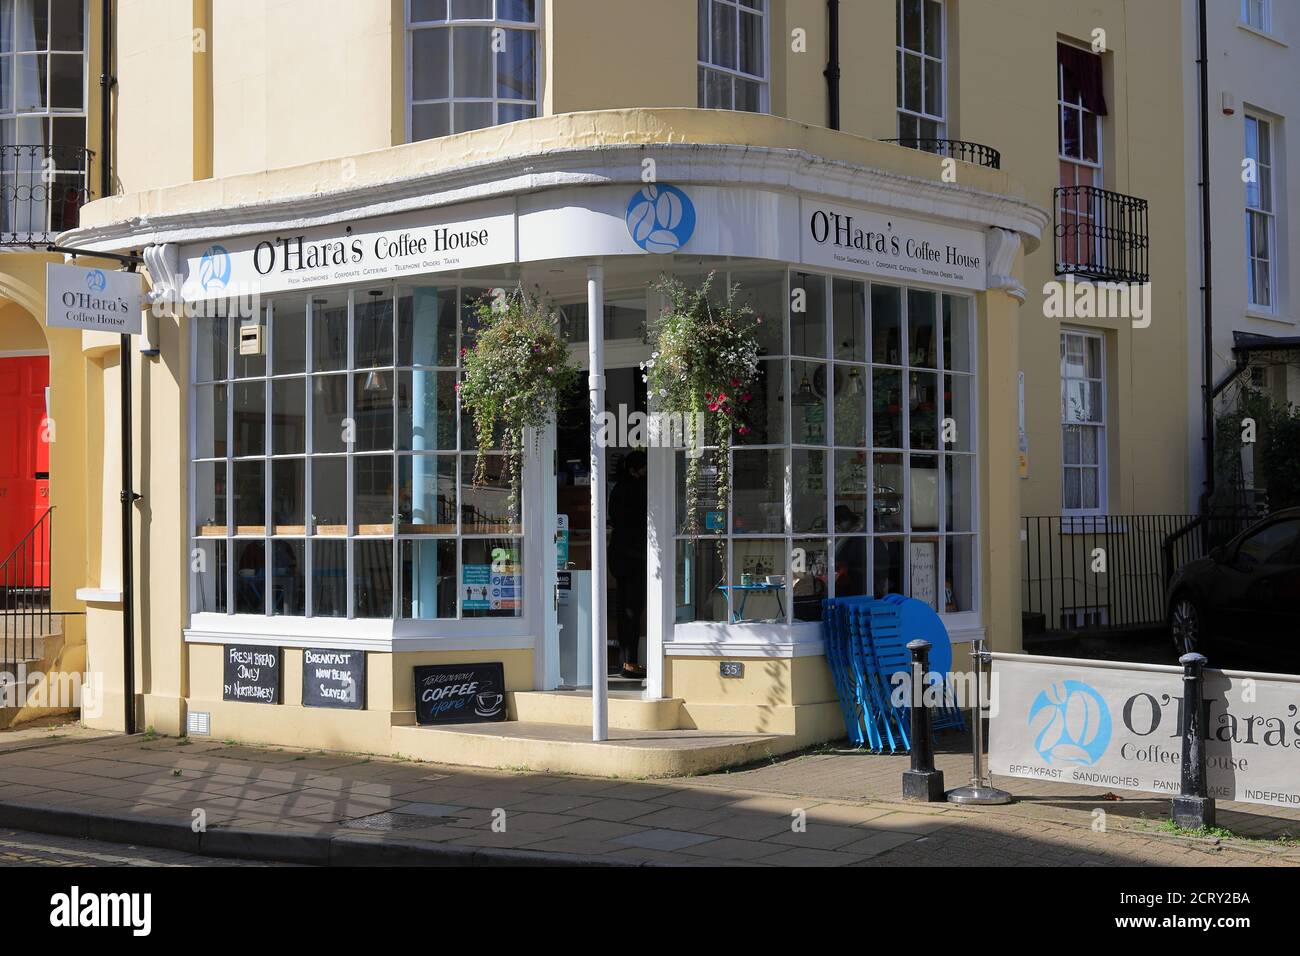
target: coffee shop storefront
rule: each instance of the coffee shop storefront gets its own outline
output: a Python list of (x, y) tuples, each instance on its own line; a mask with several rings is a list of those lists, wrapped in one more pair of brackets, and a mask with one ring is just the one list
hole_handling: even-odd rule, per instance
[[(647, 437), (644, 683), (610, 695), (612, 729), (762, 734), (778, 752), (840, 735), (843, 726), (820, 642), (820, 600), (833, 595), (905, 593), (932, 604), (957, 643), (983, 636), (996, 648), (1019, 648), (1019, 581), (1014, 571), (1017, 311), (1020, 249), (1036, 245), (1046, 217), (997, 172), (970, 168), (971, 185), (940, 182), (936, 158), (761, 116), (754, 143), (580, 143), (387, 177), (330, 192), (199, 209), (165, 190), (134, 201), (153, 213), (125, 218), (111, 210), (64, 241), (107, 251), (145, 250), (155, 305), (147, 323), (142, 364), (141, 491), (149, 505), (139, 559), (158, 575), (138, 578), (143, 593), (137, 685), (142, 726), (232, 739), (502, 765), (532, 760), (525, 751), (416, 724), (415, 667), (501, 665), (501, 682), (474, 702), (484, 720), (503, 712), (520, 726), (590, 723), (591, 643), (613, 635), (592, 617), (591, 469), (587, 396), (526, 442), (520, 511), (510, 511), (504, 455), (488, 454), (488, 484), (474, 487), (475, 435), (455, 396), (461, 362), (474, 330), (476, 301), (517, 285), (544, 296), (558, 314), (576, 364), (587, 370), (591, 331), (602, 337), (608, 475)], [(664, 304), (655, 282), (666, 274), (696, 285), (712, 272), (752, 308), (762, 355), (746, 434), (735, 439), (730, 507), (718, 509), (704, 471), (702, 539), (686, 533), (683, 452), (636, 427), (648, 405), (639, 365), (652, 357), (647, 330)], [(100, 724), (121, 725), (120, 621), (109, 603), (88, 613), (89, 668), (109, 674)], [(817, 136), (857, 162), (808, 149)]]

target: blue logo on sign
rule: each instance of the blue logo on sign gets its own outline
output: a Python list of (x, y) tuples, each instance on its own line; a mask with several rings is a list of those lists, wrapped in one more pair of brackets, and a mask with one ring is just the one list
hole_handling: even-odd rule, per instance
[(231, 257), (226, 249), (218, 244), (214, 244), (203, 253), (199, 265), (199, 279), (202, 289), (206, 292), (212, 284), (223, 288), (229, 281), (232, 269)]
[(1042, 758), (1050, 764), (1055, 762), (1087, 766), (1095, 764), (1104, 754), (1112, 736), (1112, 720), (1106, 701), (1092, 686), (1076, 680), (1067, 680), (1040, 692), (1030, 706), (1027, 723), (1034, 735), (1034, 746)]
[(87, 272), (86, 281), (89, 292), (101, 292), (105, 290), (107, 284), (106, 275), (102, 270), (96, 269), (92, 269)]
[(627, 207), (626, 222), (629, 233), (636, 244), (647, 252), (668, 253), (677, 251), (690, 240), (696, 226), (696, 213), (693, 203), (683, 191), (671, 185), (648, 184), (635, 194)]

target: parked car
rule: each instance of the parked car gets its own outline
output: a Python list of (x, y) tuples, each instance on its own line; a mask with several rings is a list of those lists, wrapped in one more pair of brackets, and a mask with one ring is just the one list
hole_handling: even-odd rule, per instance
[(1277, 511), (1246, 529), (1226, 544), (1211, 550), (1209, 556), (1183, 565), (1172, 577), (1166, 593), (1167, 618), (1177, 653), (1204, 652), (1206, 645), (1221, 640), (1248, 644), (1258, 652), (1284, 657), (1300, 656), (1300, 507)]

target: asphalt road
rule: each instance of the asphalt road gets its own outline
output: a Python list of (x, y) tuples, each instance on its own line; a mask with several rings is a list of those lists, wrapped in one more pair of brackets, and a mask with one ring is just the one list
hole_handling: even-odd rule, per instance
[(0, 830), (0, 867), (210, 867), (279, 865), (260, 862), (201, 856), (178, 851), (104, 842), (10, 830)]

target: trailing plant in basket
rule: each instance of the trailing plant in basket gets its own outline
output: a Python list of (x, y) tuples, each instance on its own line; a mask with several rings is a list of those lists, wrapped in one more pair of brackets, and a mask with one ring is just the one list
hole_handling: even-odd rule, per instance
[[(703, 461), (711, 459), (717, 471), (718, 508), (727, 515), (731, 496), (730, 454), (733, 432), (744, 436), (749, 430), (744, 419), (758, 367), (759, 346), (752, 326), (763, 318), (748, 319), (753, 310), (736, 302), (737, 286), (728, 287), (723, 303), (711, 302), (709, 295), (715, 277), (711, 272), (699, 289), (690, 289), (674, 278), (662, 277), (655, 287), (669, 302), (652, 328), (653, 353), (642, 365), (648, 393), (660, 412), (685, 418), (689, 451), (686, 478), (687, 534), (700, 534), (698, 515), (699, 486)], [(720, 537), (726, 529), (716, 529)]]
[(567, 346), (559, 332), (559, 317), (539, 298), (518, 287), (514, 291), (493, 290), (473, 306), (479, 324), (470, 344), (461, 349), (462, 375), (456, 387), (462, 407), (473, 416), (477, 445), (473, 483), (477, 488), (487, 483), (486, 453), (496, 445), (499, 432), (501, 449), (506, 453), (509, 484), (508, 508), (513, 523), (518, 513), (524, 429), (547, 426), (556, 409), (558, 395), (576, 382), (579, 373), (569, 362)]

